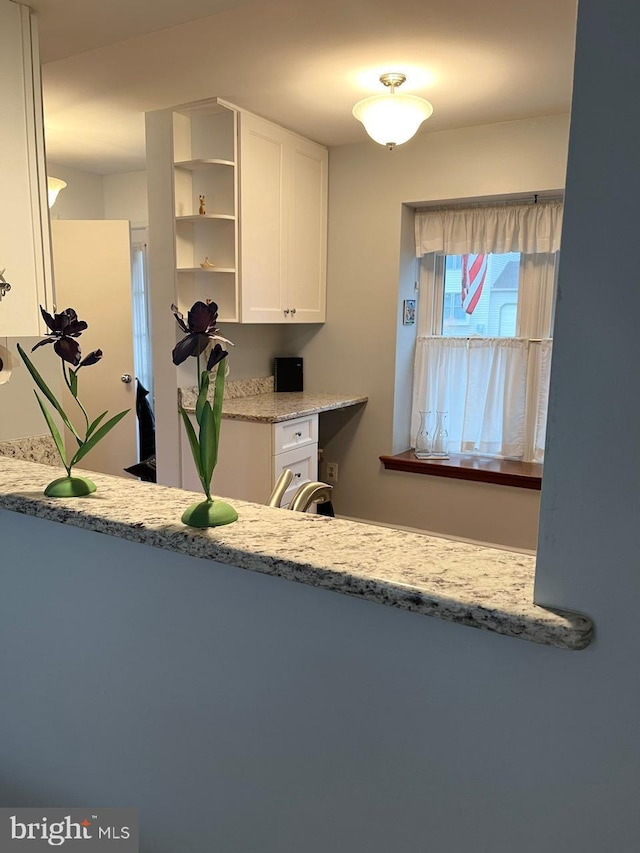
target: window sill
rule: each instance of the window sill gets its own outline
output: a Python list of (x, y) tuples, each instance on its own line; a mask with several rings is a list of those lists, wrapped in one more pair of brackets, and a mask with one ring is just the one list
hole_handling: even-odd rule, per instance
[(393, 456), (385, 455), (378, 457), (386, 469), (426, 475), (490, 483), (534, 490), (541, 490), (543, 464), (531, 463), (498, 459), (487, 457), (457, 454), (451, 454), (448, 460), (420, 460), (415, 457), (413, 451), (409, 450)]

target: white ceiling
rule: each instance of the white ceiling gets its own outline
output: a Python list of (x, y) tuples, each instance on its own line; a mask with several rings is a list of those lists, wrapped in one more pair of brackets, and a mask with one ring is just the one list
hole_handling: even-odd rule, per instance
[(144, 169), (144, 112), (217, 95), (330, 146), (367, 139), (363, 127), (350, 115), (354, 101), (383, 89), (376, 80), (383, 71), (402, 70), (409, 77), (403, 89), (427, 97), (434, 104), (434, 115), (424, 126), (425, 132), (569, 111), (577, 0), (349, 0), (31, 0), (39, 20), (49, 160), (100, 174)]

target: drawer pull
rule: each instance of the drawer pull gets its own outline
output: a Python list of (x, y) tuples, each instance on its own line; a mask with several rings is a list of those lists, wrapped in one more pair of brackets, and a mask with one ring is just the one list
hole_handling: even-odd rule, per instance
[(300, 478), (302, 477), (300, 476), (302, 476), (300, 472), (296, 472), (298, 473), (295, 473), (295, 477)]
[(294, 435), (297, 437), (302, 437), (302, 432), (298, 431), (297, 433), (296, 431)]

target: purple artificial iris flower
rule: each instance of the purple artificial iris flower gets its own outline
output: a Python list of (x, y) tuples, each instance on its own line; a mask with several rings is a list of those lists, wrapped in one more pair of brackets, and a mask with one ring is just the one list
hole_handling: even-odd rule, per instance
[(220, 344), (216, 343), (214, 347), (211, 349), (207, 363), (207, 370), (211, 371), (215, 365), (219, 363), (228, 356), (228, 351), (224, 350)]
[(40, 341), (32, 348), (32, 352), (39, 347), (53, 342), (55, 351), (60, 358), (75, 366), (79, 365), (81, 358), (80, 346), (76, 340), (88, 326), (85, 321), (78, 320), (77, 314), (74, 309), (68, 308), (59, 314), (50, 315), (41, 305), (41, 312), (44, 320), (49, 330), (48, 337)]
[[(186, 323), (183, 315), (174, 304), (171, 308), (179, 326), (186, 335), (175, 347), (172, 354), (173, 362), (176, 366), (183, 363), (189, 356), (200, 356), (213, 341), (220, 341), (233, 345), (232, 342), (219, 335), (216, 326), (218, 315), (218, 305), (214, 302), (206, 302), (197, 301), (188, 312)], [(226, 356), (226, 352), (219, 357), (213, 356), (218, 346), (221, 353), (222, 349), (217, 343), (209, 359), (212, 367)]]
[(103, 353), (101, 349), (98, 349), (91, 352), (79, 363), (78, 368), (94, 365), (103, 357)]

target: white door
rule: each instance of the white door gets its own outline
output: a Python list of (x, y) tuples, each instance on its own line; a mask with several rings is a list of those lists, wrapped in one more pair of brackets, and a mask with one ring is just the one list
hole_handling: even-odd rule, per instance
[[(83, 356), (96, 349), (103, 349), (103, 359), (96, 364), (82, 369), (79, 375), (79, 396), (90, 417), (94, 418), (107, 409), (111, 417), (126, 408), (132, 411), (82, 460), (82, 468), (127, 477), (123, 469), (137, 462), (137, 423), (136, 419), (131, 296), (131, 259), (129, 221), (77, 221), (53, 220), (52, 224), (52, 242), (57, 305), (58, 312), (70, 306), (77, 311), (79, 319), (87, 321), (89, 327), (79, 339)], [(66, 399), (68, 412), (73, 412), (73, 399)], [(84, 422), (81, 416), (73, 421), (81, 428)], [(132, 376), (130, 384), (122, 381), (124, 375)], [(67, 451), (71, 451), (73, 446), (68, 437)]]

